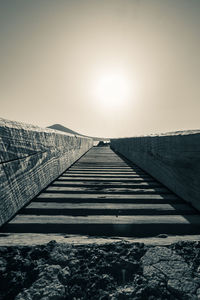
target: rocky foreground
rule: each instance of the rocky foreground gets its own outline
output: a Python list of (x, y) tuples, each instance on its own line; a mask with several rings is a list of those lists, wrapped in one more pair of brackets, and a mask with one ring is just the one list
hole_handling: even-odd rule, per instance
[(200, 299), (200, 242), (181, 242), (167, 246), (146, 246), (141, 243), (131, 243), (123, 242), (98, 245), (94, 244), (90, 245), (76, 245), (60, 244), (52, 241), (46, 245), (36, 246), (0, 247), (0, 299), (3, 300), (47, 300), (68, 299), (72, 300), (85, 299), (101, 300), (130, 299), (137, 300), (142, 299), (147, 300), (172, 299)]

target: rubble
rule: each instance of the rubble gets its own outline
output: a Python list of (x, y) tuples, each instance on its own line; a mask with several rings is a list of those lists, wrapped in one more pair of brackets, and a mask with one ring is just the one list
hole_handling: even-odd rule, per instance
[(1, 279), (0, 294), (0, 300), (72, 300), (107, 300), (121, 300), (125, 299), (140, 300), (167, 300), (186, 299), (196, 300), (200, 299), (200, 242), (181, 242), (166, 246), (151, 246), (140, 243), (118, 242), (99, 245), (95, 244), (85, 245), (81, 245), (63, 244), (52, 241), (46, 245), (36, 246), (22, 246), (0, 247), (0, 275)]

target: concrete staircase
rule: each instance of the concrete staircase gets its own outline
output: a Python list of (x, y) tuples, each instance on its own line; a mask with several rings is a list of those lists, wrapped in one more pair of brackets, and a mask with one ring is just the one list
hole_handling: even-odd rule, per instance
[(161, 234), (186, 235), (200, 233), (200, 216), (198, 212), (138, 167), (121, 158), (108, 147), (94, 147), (67, 170), (24, 208), (8, 223), (2, 227), (1, 232), (60, 233), (82, 234), (108, 236), (110, 235), (143, 237), (148, 236), (155, 236)]

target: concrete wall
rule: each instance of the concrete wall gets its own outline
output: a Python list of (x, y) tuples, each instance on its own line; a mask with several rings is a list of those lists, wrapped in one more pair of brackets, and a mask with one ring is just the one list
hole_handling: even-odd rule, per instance
[(116, 139), (111, 139), (111, 147), (115, 150), (146, 171), (186, 201), (190, 203), (200, 211), (200, 131), (186, 131), (184, 132), (180, 132), (158, 135), (139, 137)]
[(90, 139), (63, 133), (49, 129), (45, 129), (38, 127), (17, 122), (9, 121), (4, 119), (0, 119), (0, 226), (11, 218), (17, 211), (33, 198), (52, 181), (56, 178), (66, 169), (78, 159), (93, 146), (93, 141)]

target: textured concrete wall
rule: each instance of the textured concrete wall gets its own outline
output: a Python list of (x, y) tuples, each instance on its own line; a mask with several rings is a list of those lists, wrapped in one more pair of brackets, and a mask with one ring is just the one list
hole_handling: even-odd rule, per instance
[(111, 139), (111, 147), (146, 171), (186, 201), (191, 203), (195, 207), (200, 210), (200, 131), (186, 131), (184, 132), (180, 132), (158, 135), (139, 137), (116, 139)]
[(45, 129), (38, 127), (17, 122), (9, 121), (4, 119), (0, 119), (0, 226), (11, 218), (17, 211), (33, 198), (52, 181), (93, 146), (93, 141), (90, 139), (63, 133), (49, 129)]

